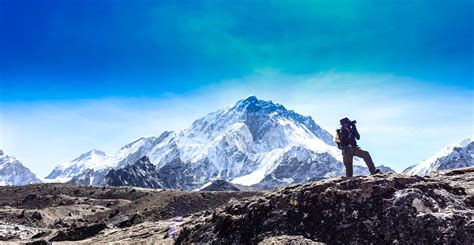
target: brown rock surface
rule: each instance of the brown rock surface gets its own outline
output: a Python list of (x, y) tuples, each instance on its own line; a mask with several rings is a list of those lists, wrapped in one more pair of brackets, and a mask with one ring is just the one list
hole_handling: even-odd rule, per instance
[(474, 167), (451, 171), (437, 173), (424, 177), (395, 174), (382, 174), (349, 178), (336, 178), (281, 188), (250, 200), (236, 201), (210, 214), (186, 223), (177, 241), (182, 243), (231, 244), (256, 244), (268, 238), (281, 235), (298, 236), (330, 244), (474, 244), (473, 182), (474, 176)]
[(39, 244), (54, 240), (61, 244), (81, 243), (86, 244), (111, 243), (130, 244), (284, 244), (371, 244), (473, 244), (474, 224), (474, 167), (450, 171), (436, 172), (424, 177), (395, 174), (383, 174), (350, 178), (336, 178), (280, 188), (270, 192), (186, 192), (174, 190), (148, 189), (125, 187), (100, 187), (59, 184), (45, 184), (11, 187), (0, 187), (0, 242), (35, 242)]
[[(130, 242), (139, 240), (143, 237), (148, 237), (145, 232), (155, 230), (157, 225), (166, 234), (168, 227), (163, 228), (168, 224), (165, 220), (180, 216), (185, 216), (200, 211), (211, 210), (232, 200), (261, 194), (257, 192), (187, 192), (175, 190), (151, 189), (124, 187), (109, 187), (87, 186), (64, 184), (36, 184), (23, 186), (0, 186), (0, 240), (13, 242), (42, 241), (76, 241), (97, 243), (101, 238), (115, 242), (125, 239)], [(128, 239), (124, 236), (109, 233), (114, 230), (121, 230), (135, 239)], [(142, 223), (149, 227), (136, 230)], [(136, 232), (143, 235), (135, 236), (129, 232)], [(162, 239), (163, 235), (158, 239)]]

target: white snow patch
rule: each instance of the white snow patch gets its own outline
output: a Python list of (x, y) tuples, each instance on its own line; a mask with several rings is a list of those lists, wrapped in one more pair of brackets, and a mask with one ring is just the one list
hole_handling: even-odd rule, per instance
[(262, 155), (261, 160), (260, 158), (260, 163), (257, 169), (251, 173), (234, 179), (230, 182), (237, 184), (245, 185), (247, 186), (255, 184), (260, 182), (272, 168), (274, 165), (273, 163), (278, 159), (284, 154), (286, 150), (284, 149), (276, 149), (272, 151)]

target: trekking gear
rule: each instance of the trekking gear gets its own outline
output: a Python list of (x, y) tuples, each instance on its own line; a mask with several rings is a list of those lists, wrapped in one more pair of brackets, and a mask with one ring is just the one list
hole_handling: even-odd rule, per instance
[(340, 131), (342, 130), (338, 129), (337, 128), (334, 141), (337, 145), (338, 149), (343, 150), (344, 148), (344, 146), (342, 145), (340, 133), (342, 132)]

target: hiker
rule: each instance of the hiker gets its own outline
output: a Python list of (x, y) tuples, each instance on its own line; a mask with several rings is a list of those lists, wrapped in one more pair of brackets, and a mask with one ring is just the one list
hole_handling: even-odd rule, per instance
[(343, 162), (345, 166), (346, 172), (347, 177), (353, 177), (353, 156), (363, 158), (371, 174), (376, 174), (382, 172), (378, 169), (376, 169), (369, 152), (362, 150), (357, 144), (356, 140), (360, 140), (360, 135), (356, 127), (356, 121), (351, 121), (347, 117), (340, 120), (341, 128), (337, 130), (336, 135), (336, 141), (338, 148), (342, 150)]

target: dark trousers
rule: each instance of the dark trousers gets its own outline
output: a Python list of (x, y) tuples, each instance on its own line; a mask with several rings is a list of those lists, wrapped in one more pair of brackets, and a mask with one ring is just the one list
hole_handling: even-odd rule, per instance
[(358, 147), (346, 147), (342, 152), (343, 158), (343, 162), (345, 166), (346, 170), (346, 176), (348, 177), (352, 177), (353, 175), (353, 156), (356, 156), (362, 158), (365, 162), (371, 174), (374, 174), (376, 169), (371, 157), (368, 151), (363, 150)]

